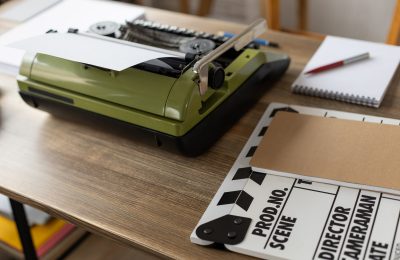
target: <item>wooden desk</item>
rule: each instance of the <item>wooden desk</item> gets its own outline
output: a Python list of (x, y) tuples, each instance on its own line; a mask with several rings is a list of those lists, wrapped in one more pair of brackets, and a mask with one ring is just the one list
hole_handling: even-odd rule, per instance
[[(109, 237), (116, 241), (146, 250), (165, 257), (185, 259), (194, 258), (200, 259), (215, 258), (222, 259), (247, 258), (241, 255), (190, 244), (189, 236), (235, 160), (257, 122), (270, 102), (279, 102), (311, 106), (399, 118), (400, 106), (400, 91), (397, 80), (389, 90), (380, 109), (369, 108), (316, 98), (292, 94), (289, 87), (320, 43), (316, 40), (280, 33), (269, 32), (266, 36), (269, 40), (278, 42), (282, 46), (281, 50), (289, 54), (292, 59), (290, 69), (280, 81), (267, 91), (257, 104), (205, 154), (196, 158), (188, 158), (156, 149), (125, 133), (120, 132), (98, 121), (83, 122), (78, 120), (63, 120), (29, 107), (18, 97), (15, 79), (4, 75), (0, 77), (0, 177), (0, 192), (16, 200), (39, 208), (53, 215), (67, 220), (94, 233)], [(162, 22), (212, 32), (222, 30), (238, 32), (243, 26), (231, 23), (162, 11), (148, 8), (147, 13), (149, 18)]]

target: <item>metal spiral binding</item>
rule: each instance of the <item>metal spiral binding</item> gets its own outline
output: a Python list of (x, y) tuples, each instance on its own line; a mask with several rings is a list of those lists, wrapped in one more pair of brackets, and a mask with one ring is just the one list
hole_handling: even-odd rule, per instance
[(353, 103), (368, 106), (375, 106), (380, 103), (377, 99), (369, 97), (339, 92), (335, 91), (323, 90), (317, 88), (306, 86), (300, 85), (296, 85), (292, 87), (292, 89), (294, 93), (301, 94), (318, 97), (337, 100), (339, 101)]

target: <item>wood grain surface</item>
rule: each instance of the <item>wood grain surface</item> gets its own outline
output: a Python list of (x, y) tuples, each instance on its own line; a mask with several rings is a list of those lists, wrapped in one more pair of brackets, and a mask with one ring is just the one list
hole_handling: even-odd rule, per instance
[[(246, 258), (246, 256), (191, 244), (189, 238), (190, 234), (229, 170), (262, 114), (271, 101), (341, 110), (390, 117), (399, 118), (400, 96), (397, 76), (379, 109), (370, 108), (317, 98), (295, 95), (290, 92), (290, 86), (320, 44), (318, 40), (275, 32), (268, 32), (265, 37), (280, 44), (280, 50), (289, 54), (292, 60), (289, 70), (281, 80), (269, 88), (253, 108), (205, 154), (196, 158), (189, 158), (163, 151), (142, 143), (140, 139), (97, 120), (67, 118), (58, 118), (27, 106), (17, 94), (17, 85), (15, 79), (4, 75), (0, 76), (0, 192), (21, 202), (35, 206), (51, 214), (65, 219), (94, 233), (99, 234), (128, 245), (143, 249), (167, 258), (189, 259), (221, 259)], [(221, 30), (239, 32), (242, 25), (147, 8), (147, 18), (157, 21), (214, 33)]]

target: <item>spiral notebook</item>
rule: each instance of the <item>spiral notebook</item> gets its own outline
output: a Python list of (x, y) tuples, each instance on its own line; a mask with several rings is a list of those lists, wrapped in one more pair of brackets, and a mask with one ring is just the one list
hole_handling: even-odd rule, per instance
[[(296, 93), (332, 99), (369, 106), (379, 107), (394, 75), (397, 69), (400, 59), (400, 47), (378, 43), (331, 36), (327, 36), (317, 51), (313, 56), (292, 86), (292, 91)], [(305, 72), (311, 69), (366, 52), (370, 53), (370, 59), (369, 59), (311, 75), (305, 75)]]

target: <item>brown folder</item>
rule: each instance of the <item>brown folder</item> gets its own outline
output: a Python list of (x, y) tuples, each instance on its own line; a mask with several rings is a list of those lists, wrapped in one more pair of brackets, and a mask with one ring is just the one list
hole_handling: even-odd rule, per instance
[(250, 164), (254, 167), (307, 176), (357, 184), (381, 187), (400, 191), (400, 126), (355, 121), (306, 115), (284, 112), (279, 112), (275, 116), (253, 157)]

